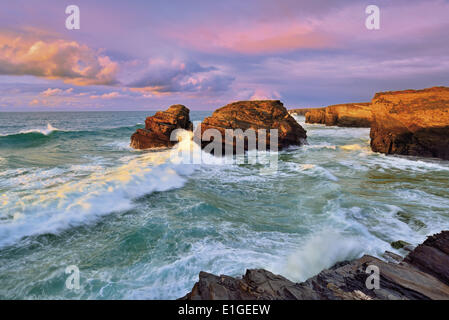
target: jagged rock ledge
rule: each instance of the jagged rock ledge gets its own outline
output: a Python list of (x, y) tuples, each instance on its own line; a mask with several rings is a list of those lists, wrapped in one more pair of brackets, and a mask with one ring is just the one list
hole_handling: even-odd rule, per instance
[[(386, 261), (366, 255), (359, 259), (339, 263), (302, 283), (295, 283), (283, 277), (262, 269), (247, 270), (245, 275), (241, 279), (223, 275), (218, 276), (204, 272), (200, 272), (198, 281), (194, 286), (191, 292), (180, 299), (187, 300), (349, 300), (395, 300), (399, 299), (412, 300), (430, 299), (443, 300), (449, 300), (449, 231), (444, 231), (429, 238), (411, 252), (403, 259), (399, 256), (389, 252), (384, 255)], [(380, 273), (379, 289), (368, 289), (366, 285), (367, 277), (371, 275), (367, 271), (368, 266), (378, 266)]]

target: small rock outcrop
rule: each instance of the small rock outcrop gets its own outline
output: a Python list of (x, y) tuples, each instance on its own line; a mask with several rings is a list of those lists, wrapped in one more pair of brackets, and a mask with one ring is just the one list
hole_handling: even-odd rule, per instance
[(145, 129), (138, 129), (131, 137), (131, 142), (130, 146), (136, 149), (155, 149), (172, 147), (177, 142), (170, 141), (170, 136), (174, 129), (183, 129), (191, 131), (193, 130), (193, 125), (189, 117), (190, 112), (188, 108), (182, 105), (172, 105), (165, 111), (159, 111), (153, 116), (147, 117), (145, 123)]
[[(216, 129), (221, 133), (223, 146), (225, 148), (225, 129), (240, 129), (244, 131), (252, 129), (256, 132), (260, 129), (266, 129), (266, 148), (270, 150), (270, 129), (278, 129), (278, 142), (277, 146), (279, 150), (292, 145), (300, 145), (304, 143), (307, 137), (306, 132), (295, 120), (279, 100), (262, 100), (258, 101), (241, 101), (232, 103), (218, 109), (209, 117), (205, 118), (202, 123), (200, 132), (202, 137), (205, 131), (209, 129)], [(233, 139), (233, 148), (235, 153), (237, 139)], [(203, 147), (211, 142), (208, 141), (200, 141)], [(256, 133), (257, 144), (259, 144), (259, 137)], [(248, 150), (248, 146), (245, 142), (245, 150)]]
[(411, 90), (377, 93), (372, 100), (373, 122), (370, 133), (372, 150), (380, 153), (407, 155), (439, 158), (449, 160), (449, 87), (435, 87), (421, 90)]
[(332, 105), (324, 108), (311, 109), (305, 114), (306, 118), (306, 123), (311, 123), (324, 124), (328, 126), (351, 127), (370, 127), (372, 120), (371, 103), (351, 103), (347, 104)]
[[(339, 263), (302, 283), (295, 283), (283, 277), (262, 269), (248, 270), (242, 278), (236, 278), (222, 275), (218, 276), (204, 272), (200, 273), (199, 280), (194, 286), (191, 292), (180, 299), (191, 300), (343, 300), (426, 300), (430, 299), (443, 300), (449, 300), (449, 231), (444, 231), (429, 238), (414, 250), (404, 259), (397, 255), (390, 252), (383, 254), (386, 261), (366, 255), (359, 259)], [(379, 288), (369, 289), (366, 284), (367, 278), (371, 273), (366, 271), (369, 266), (376, 266), (379, 270), (380, 279)]]
[(306, 123), (315, 124), (324, 124), (326, 123), (325, 116), (326, 115), (325, 108), (315, 108), (317, 109), (310, 110), (305, 114), (306, 122), (305, 120)]
[(305, 116), (306, 113), (312, 110), (314, 110), (317, 108), (299, 108), (295, 109), (289, 109), (288, 112), (292, 115), (298, 115)]

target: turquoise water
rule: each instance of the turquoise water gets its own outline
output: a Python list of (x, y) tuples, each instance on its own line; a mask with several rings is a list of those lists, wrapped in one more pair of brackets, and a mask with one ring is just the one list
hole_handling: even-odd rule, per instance
[[(148, 112), (83, 112), (79, 113), (0, 113), (0, 298), (29, 299), (173, 299), (185, 295), (197, 280), (201, 270), (217, 274), (240, 275), (248, 268), (265, 268), (296, 281), (304, 280), (338, 261), (354, 258), (366, 253), (379, 256), (387, 249), (403, 255), (388, 244), (399, 239), (418, 245), (427, 235), (449, 228), (449, 163), (433, 159), (387, 156), (371, 152), (369, 148), (369, 130), (306, 125), (302, 117), (296, 118), (308, 132), (308, 145), (279, 152), (279, 170), (273, 175), (261, 175), (260, 165), (236, 164), (185, 164), (173, 162), (166, 151), (136, 151), (129, 148), (129, 138), (136, 129), (142, 127)], [(65, 268), (74, 264), (80, 269), (80, 290), (67, 290)], [(195, 124), (206, 116), (209, 112), (191, 112)]]

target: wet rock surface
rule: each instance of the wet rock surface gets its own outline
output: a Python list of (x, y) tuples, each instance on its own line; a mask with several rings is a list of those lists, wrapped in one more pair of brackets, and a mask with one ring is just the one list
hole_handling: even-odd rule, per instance
[(170, 141), (171, 133), (176, 129), (183, 129), (191, 131), (193, 130), (193, 125), (189, 117), (190, 112), (188, 108), (182, 105), (172, 105), (165, 111), (159, 111), (153, 116), (146, 118), (144, 129), (138, 129), (131, 137), (131, 147), (138, 149), (155, 149), (172, 147), (177, 141)]
[[(339, 263), (302, 283), (295, 283), (283, 277), (262, 269), (247, 270), (245, 275), (241, 279), (222, 275), (218, 276), (200, 271), (199, 280), (188, 294), (180, 299), (193, 300), (339, 300), (393, 300), (402, 299), (406, 300), (449, 299), (449, 231), (444, 231), (429, 238), (415, 249), (404, 259), (393, 253), (387, 252), (383, 255), (386, 261), (366, 255), (359, 259)], [(376, 266), (379, 271), (379, 288), (368, 289), (366, 282), (371, 273), (366, 271), (369, 266)]]

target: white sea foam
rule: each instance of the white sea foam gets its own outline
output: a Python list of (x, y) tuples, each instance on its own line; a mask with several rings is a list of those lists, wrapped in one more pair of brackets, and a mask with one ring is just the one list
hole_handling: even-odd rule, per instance
[(449, 171), (449, 164), (441, 160), (427, 159), (422, 159), (410, 157), (392, 156), (391, 155), (377, 154), (377, 158), (372, 158), (369, 164), (373, 165), (377, 165), (385, 169), (397, 169), (407, 171), (424, 172), (437, 170), (438, 171)]
[[(86, 156), (85, 164), (68, 163), (61, 174), (51, 170), (10, 169), (0, 172), (0, 184), (10, 179), (19, 182), (28, 180), (31, 186), (38, 186), (38, 173), (42, 175), (43, 182), (69, 175), (71, 179), (54, 186), (49, 184), (35, 190), (26, 190), (27, 183), (19, 183), (20, 187), (0, 195), (0, 246), (15, 243), (25, 236), (56, 232), (76, 226), (93, 223), (103, 215), (132, 208), (137, 208), (132, 214), (116, 219), (110, 216), (100, 226), (58, 238), (57, 244), (44, 242), (25, 257), (29, 263), (25, 266), (23, 256), (0, 267), (0, 271), (13, 270), (18, 274), (27, 275), (30, 268), (38, 269), (41, 264), (62, 265), (67, 256), (90, 256), (95, 267), (83, 269), (80, 296), (91, 298), (168, 299), (177, 298), (189, 291), (198, 279), (198, 271), (203, 270), (216, 274), (243, 275), (246, 268), (264, 268), (295, 281), (302, 281), (339, 261), (355, 258), (363, 254), (381, 255), (385, 250), (392, 250), (389, 242), (401, 239), (416, 245), (427, 235), (447, 228), (449, 217), (445, 210), (449, 204), (444, 194), (449, 166), (442, 161), (388, 156), (366, 152), (368, 130), (316, 126), (309, 129), (310, 145), (280, 153), (279, 175), (261, 176), (257, 166), (221, 164), (222, 159), (204, 153), (210, 164), (191, 165), (184, 161), (182, 150), (198, 148), (188, 140), (178, 146), (173, 155), (170, 151), (123, 153), (121, 157), (111, 161), (106, 154), (99, 157)], [(17, 288), (8, 293), (11, 297), (28, 298), (27, 292), (43, 292), (39, 298), (71, 297), (72, 292), (40, 290), (50, 278), (58, 287), (60, 274), (50, 271), (5, 279), (6, 287)], [(154, 198), (136, 199), (152, 192), (182, 187), (189, 178), (190, 182), (183, 190), (165, 195), (155, 204)], [(375, 172), (382, 170), (388, 175), (388, 182)], [(113, 251), (122, 248), (123, 243), (128, 243), (130, 250)], [(418, 181), (415, 176), (423, 173), (428, 177)], [(118, 141), (107, 146), (119, 149)], [(31, 175), (21, 180), (20, 175)], [(409, 186), (414, 183), (417, 189)]]
[(321, 143), (317, 144), (311, 144), (302, 146), (303, 149), (308, 150), (315, 150), (326, 149), (335, 150), (338, 148), (334, 145), (331, 145), (327, 143)]
[(62, 176), (68, 170), (60, 168), (53, 168), (51, 169), (18, 169), (10, 171), (8, 179), (4, 179), (0, 182), (0, 186), (7, 188), (13, 187), (17, 190), (24, 190), (39, 189), (47, 187), (54, 185), (58, 185), (67, 181), (71, 179), (67, 176)]
[(130, 143), (127, 139), (127, 141), (120, 141), (108, 143), (103, 146), (109, 147), (115, 150), (117, 150), (132, 151), (137, 150), (130, 147)]
[(48, 123), (46, 127), (47, 128), (40, 128), (24, 130), (19, 131), (19, 133), (23, 134), (32, 133), (40, 133), (44, 135), (48, 135), (56, 131), (60, 131), (59, 129), (54, 127), (49, 123)]
[[(186, 180), (185, 176), (192, 174), (196, 167), (172, 163), (170, 151), (143, 154), (136, 157), (125, 164), (103, 172), (95, 172), (79, 181), (62, 182), (53, 187), (37, 190), (25, 196), (11, 196), (2, 207), (2, 216), (14, 217), (13, 220), (0, 224), (0, 247), (12, 244), (26, 236), (48, 233), (56, 233), (67, 228), (93, 222), (102, 216), (110, 213), (128, 210), (133, 207), (133, 201), (137, 198), (156, 191), (165, 191), (183, 186)], [(60, 169), (54, 169), (47, 172), (42, 172), (38, 175), (19, 175), (17, 179), (31, 179), (37, 183), (42, 178), (42, 174), (53, 175), (58, 174)]]
[(318, 176), (320, 176), (329, 180), (336, 182), (339, 180), (331, 171), (320, 166), (313, 164), (298, 164), (297, 167), (299, 172), (301, 172), (307, 175)]
[(325, 230), (315, 234), (304, 243), (299, 250), (291, 254), (288, 260), (283, 273), (288, 279), (295, 281), (303, 281), (317, 274), (323, 270), (332, 266), (337, 262), (358, 258), (365, 250), (359, 239), (340, 234), (333, 230)]

